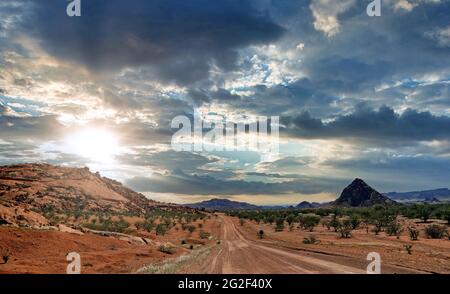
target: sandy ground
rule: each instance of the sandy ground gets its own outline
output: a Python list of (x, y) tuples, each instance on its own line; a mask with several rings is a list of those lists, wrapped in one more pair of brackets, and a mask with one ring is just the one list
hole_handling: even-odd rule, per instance
[[(248, 222), (244, 226), (240, 226), (237, 219), (221, 215), (220, 219), (222, 226), (221, 238), (223, 242), (205, 260), (199, 261), (188, 268), (180, 269), (180, 272), (201, 273), (248, 274), (316, 274), (336, 274), (366, 273), (366, 269), (369, 263), (366, 259), (369, 252), (378, 252), (382, 257), (382, 273), (389, 274), (426, 273), (433, 272), (450, 273), (449, 240), (426, 240), (420, 241), (416, 244), (412, 256), (402, 251), (402, 243), (409, 243), (402, 240), (397, 240), (393, 237), (374, 236), (357, 231), (354, 238), (345, 240), (337, 238), (335, 234), (321, 230), (315, 233), (318, 238), (325, 236), (329, 239), (315, 245), (308, 245), (302, 244), (303, 236), (298, 230), (290, 232), (273, 233), (273, 227)], [(259, 240), (256, 233), (262, 228), (268, 234), (263, 240)], [(311, 234), (304, 232), (304, 236)], [(435, 256), (429, 255), (431, 251)]]
[[(156, 243), (152, 245), (143, 245), (131, 243), (114, 238), (88, 234), (81, 236), (55, 231), (44, 231), (6, 227), (0, 227), (0, 250), (10, 249), (10, 259), (7, 264), (0, 264), (0, 273), (65, 273), (67, 265), (66, 256), (68, 252), (79, 252), (82, 258), (82, 273), (135, 273), (145, 268), (153, 268), (148, 273), (173, 273), (274, 274), (342, 274), (365, 273), (369, 263), (366, 259), (368, 252), (378, 252), (382, 259), (382, 273), (390, 274), (423, 273), (450, 273), (450, 240), (431, 240), (421, 237), (419, 241), (411, 242), (405, 232), (399, 240), (381, 233), (378, 237), (362, 229), (354, 232), (352, 239), (340, 239), (336, 234), (320, 226), (316, 227), (313, 233), (298, 230), (275, 232), (272, 226), (247, 221), (242, 227), (239, 220), (219, 214), (206, 221), (198, 221), (197, 226), (202, 223), (203, 229), (212, 233), (213, 238), (209, 240), (200, 240), (198, 230), (192, 234), (175, 227), (166, 236), (145, 235)], [(177, 253), (172, 255), (159, 252), (156, 244), (170, 242), (176, 245)], [(320, 242), (314, 245), (302, 244), (303, 238), (313, 234)], [(408, 254), (404, 248), (404, 244), (413, 244), (412, 255)], [(264, 239), (258, 239), (257, 232), (262, 229), (266, 232)], [(188, 245), (181, 245), (182, 239), (188, 241)], [(192, 243), (196, 246), (194, 250), (188, 249)]]
[[(65, 258), (69, 252), (78, 252), (81, 257), (81, 271), (86, 274), (93, 273), (134, 273), (146, 265), (157, 263), (191, 253), (190, 244), (194, 245), (196, 249), (210, 245), (215, 244), (215, 240), (201, 240), (199, 234), (199, 228), (192, 235), (186, 231), (181, 230), (179, 223), (164, 236), (158, 236), (144, 232), (137, 234), (153, 240), (153, 245), (143, 245), (132, 243), (115, 238), (89, 234), (79, 235), (56, 231), (35, 230), (22, 228), (0, 227), (0, 254), (7, 251), (11, 253), (8, 263), (4, 265), (0, 255), (0, 274), (28, 273), (33, 274), (65, 274), (68, 263)], [(217, 221), (200, 221), (193, 223), (197, 226), (201, 223), (205, 231), (212, 232), (218, 232), (219, 228)], [(177, 247), (177, 252), (171, 255), (158, 251), (159, 245), (168, 242)], [(187, 245), (181, 245), (181, 240), (187, 240)]]

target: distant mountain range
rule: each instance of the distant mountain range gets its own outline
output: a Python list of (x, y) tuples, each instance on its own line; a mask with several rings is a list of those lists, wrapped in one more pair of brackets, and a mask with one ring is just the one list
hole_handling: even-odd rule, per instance
[(217, 210), (221, 211), (236, 210), (254, 210), (261, 209), (261, 207), (247, 203), (243, 202), (239, 202), (233, 201), (226, 199), (213, 199), (209, 200), (197, 203), (190, 204), (186, 204), (185, 206), (197, 209)]
[(384, 205), (393, 204), (397, 202), (419, 202), (436, 203), (450, 201), (450, 189), (441, 189), (422, 191), (399, 193), (393, 192), (382, 194), (371, 187), (361, 179), (355, 179), (349, 186), (345, 188), (338, 199), (332, 202), (324, 203), (320, 203), (304, 201), (295, 206), (260, 206), (251, 204), (244, 202), (239, 202), (226, 199), (213, 199), (197, 203), (184, 205), (192, 208), (222, 211), (237, 210), (265, 210), (288, 209), (307, 209), (321, 207), (339, 206), (350, 207), (367, 207), (379, 204)]
[(386, 193), (385, 195), (394, 200), (402, 202), (443, 202), (450, 201), (450, 190), (446, 188), (422, 191), (405, 192), (401, 193), (394, 192)]

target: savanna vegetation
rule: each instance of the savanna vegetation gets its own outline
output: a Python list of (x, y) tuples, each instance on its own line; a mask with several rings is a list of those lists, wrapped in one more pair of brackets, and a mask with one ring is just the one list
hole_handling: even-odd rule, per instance
[[(365, 228), (367, 233), (372, 233), (377, 235), (383, 232), (389, 236), (399, 238), (402, 233), (406, 231), (412, 241), (418, 240), (420, 234), (420, 230), (414, 227), (405, 227), (399, 220), (401, 217), (411, 219), (418, 223), (427, 224), (430, 223), (423, 232), (427, 238), (439, 239), (448, 236), (448, 225), (450, 221), (450, 204), (400, 204), (386, 206), (380, 205), (376, 205), (372, 207), (356, 208), (331, 207), (327, 208), (296, 209), (274, 210), (249, 210), (231, 211), (226, 214), (239, 218), (241, 226), (247, 221), (253, 221), (259, 224), (262, 223), (272, 225), (275, 232), (285, 231), (287, 226), (290, 232), (295, 228), (312, 233), (319, 224), (331, 231), (334, 231), (340, 238), (351, 238), (353, 230)], [(430, 221), (437, 219), (443, 224), (431, 224)]]

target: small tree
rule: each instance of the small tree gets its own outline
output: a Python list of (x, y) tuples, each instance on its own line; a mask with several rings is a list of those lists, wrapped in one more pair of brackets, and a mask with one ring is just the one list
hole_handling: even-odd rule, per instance
[(292, 227), (293, 222), (294, 222), (296, 217), (294, 216), (296, 215), (291, 214), (286, 217), (286, 221), (290, 227), (291, 225)]
[(376, 233), (374, 234), (376, 235), (380, 235), (378, 234), (382, 231), (383, 227), (382, 223), (377, 221), (375, 222), (374, 223), (374, 229), (373, 227), (372, 232)]
[(341, 225), (339, 220), (338, 220), (336, 215), (333, 215), (333, 216), (330, 222), (329, 223), (330, 227), (334, 229), (335, 232), (338, 232), (338, 229), (340, 226)]
[(423, 205), (418, 206), (418, 215), (422, 220), (425, 223), (427, 223), (430, 218), (433, 211), (431, 206), (427, 204), (423, 204)]
[(314, 214), (309, 214), (305, 215), (301, 215), (299, 218), (300, 226), (305, 230), (312, 232), (314, 229), (314, 227), (318, 225), (320, 221), (320, 217)]
[(351, 222), (349, 219), (345, 219), (338, 227), (338, 231), (340, 235), (341, 238), (350, 238), (353, 229), (351, 228), (353, 227)]
[(359, 227), (361, 223), (361, 219), (358, 215), (354, 214), (352, 216), (351, 214), (350, 221), (351, 225), (353, 230), (359, 229), (357, 228)]
[(285, 226), (284, 225), (284, 218), (277, 218), (276, 223), (275, 230), (276, 232), (280, 232), (284, 230)]

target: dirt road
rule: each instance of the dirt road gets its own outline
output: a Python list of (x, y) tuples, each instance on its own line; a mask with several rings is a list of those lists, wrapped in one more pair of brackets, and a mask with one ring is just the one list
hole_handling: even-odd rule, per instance
[[(263, 241), (257, 241), (251, 240), (245, 236), (233, 222), (230, 217), (220, 216), (220, 221), (222, 222), (221, 237), (222, 243), (219, 249), (215, 250), (211, 254), (200, 267), (199, 271), (195, 270), (197, 272), (216, 274), (314, 274), (318, 273), (323, 274), (365, 274), (369, 261), (359, 259), (346, 256), (316, 253), (315, 252), (292, 250), (280, 247), (273, 244), (267, 244)], [(399, 267), (386, 265), (382, 265), (382, 273), (417, 273), (417, 271)]]

